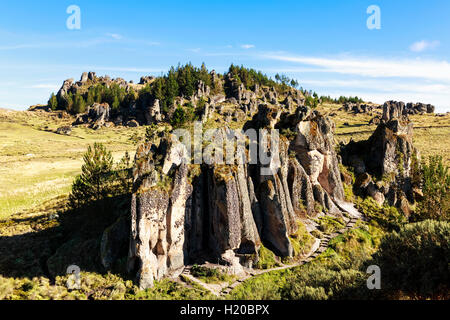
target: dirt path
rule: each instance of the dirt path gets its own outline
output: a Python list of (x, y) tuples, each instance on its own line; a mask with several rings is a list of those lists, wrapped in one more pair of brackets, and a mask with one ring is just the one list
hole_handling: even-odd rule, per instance
[(196, 278), (189, 273), (192, 266), (186, 266), (182, 274), (190, 280), (198, 284), (219, 298), (227, 295), (236, 287), (245, 281), (250, 279), (253, 277), (269, 272), (283, 270), (297, 267), (309, 262), (325, 251), (328, 247), (330, 240), (342, 234), (348, 230), (354, 228), (355, 225), (358, 219), (362, 219), (363, 215), (359, 212), (357, 210), (352, 203), (341, 201), (337, 204), (340, 209), (348, 213), (351, 217), (347, 222), (344, 228), (334, 233), (324, 235), (322, 239), (317, 239), (310, 252), (302, 259), (296, 263), (268, 269), (261, 270), (255, 269), (246, 269), (246, 275), (238, 279), (231, 284), (226, 283), (218, 284), (208, 284)]

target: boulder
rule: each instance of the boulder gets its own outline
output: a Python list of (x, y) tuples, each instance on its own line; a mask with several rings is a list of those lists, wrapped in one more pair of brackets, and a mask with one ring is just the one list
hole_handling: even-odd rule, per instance
[(161, 122), (162, 118), (160, 107), (160, 103), (159, 99), (155, 99), (150, 105), (146, 107), (144, 111), (144, 115), (146, 122), (147, 126), (153, 123)]
[(94, 129), (96, 130), (104, 126), (106, 122), (110, 121), (110, 108), (108, 104), (109, 103), (103, 103), (101, 104), (95, 103), (91, 106), (90, 106), (87, 113), (90, 120), (90, 126)]
[(71, 134), (72, 130), (71, 126), (62, 126), (57, 129), (57, 133), (63, 135), (69, 135)]

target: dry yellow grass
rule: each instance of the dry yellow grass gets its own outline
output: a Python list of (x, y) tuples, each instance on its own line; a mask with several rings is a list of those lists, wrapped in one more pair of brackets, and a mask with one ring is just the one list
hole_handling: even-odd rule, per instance
[[(422, 115), (414, 115), (410, 117), (414, 125), (413, 138), (414, 146), (417, 148), (422, 159), (426, 159), (431, 155), (441, 155), (445, 163), (450, 166), (450, 113), (442, 117), (432, 114), (426, 114)], [(332, 115), (331, 117), (334, 121), (336, 125), (336, 139), (338, 143), (342, 141), (346, 143), (351, 139), (357, 141), (367, 139), (373, 132), (376, 128), (376, 125), (369, 125), (369, 121), (375, 116), (382, 113), (382, 109), (378, 109), (371, 113), (367, 114), (353, 114), (343, 111), (337, 110), (343, 105), (331, 104), (322, 104), (317, 109), (325, 114)]]
[[(73, 178), (79, 173), (82, 162), (82, 157), (88, 146), (96, 142), (101, 142), (111, 151), (117, 160), (127, 151), (134, 155), (136, 142), (134, 136), (144, 136), (145, 128), (106, 128), (96, 131), (85, 128), (75, 128), (70, 136), (59, 135), (53, 132), (60, 126), (69, 124), (74, 119), (53, 113), (41, 112), (19, 112), (0, 109), (0, 219), (5, 218), (22, 210), (29, 209), (58, 196), (68, 194)], [(411, 117), (414, 124), (414, 143), (423, 158), (436, 154), (442, 155), (447, 165), (450, 165), (450, 116), (440, 117), (433, 115), (416, 115)], [(375, 129), (376, 125), (367, 125), (371, 118), (382, 110), (377, 110), (371, 114), (361, 114), (355, 115), (342, 111), (337, 111), (342, 105), (330, 104), (323, 104), (317, 108), (324, 113), (331, 115), (336, 125), (336, 142), (347, 142), (351, 139), (356, 140), (367, 139)]]
[(70, 118), (59, 118), (53, 114), (42, 112), (19, 112), (0, 110), (0, 219), (7, 217), (22, 210), (37, 206), (46, 201), (69, 192), (74, 177), (80, 172), (82, 157), (88, 146), (96, 142), (102, 142), (113, 154), (116, 160), (120, 159), (127, 150), (132, 157), (134, 155), (136, 142), (132, 139), (133, 135), (143, 136), (146, 128), (112, 128), (95, 131), (87, 128), (75, 128), (70, 136), (60, 135), (53, 132), (58, 127), (69, 123), (74, 120)]

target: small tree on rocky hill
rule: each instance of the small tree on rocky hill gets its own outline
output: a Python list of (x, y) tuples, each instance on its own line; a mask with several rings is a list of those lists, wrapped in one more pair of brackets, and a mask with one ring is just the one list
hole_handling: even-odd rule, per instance
[(80, 94), (76, 94), (75, 97), (73, 105), (73, 111), (75, 114), (84, 113), (86, 109), (86, 103), (83, 98)]
[(87, 151), (83, 157), (84, 163), (82, 166), (82, 173), (78, 176), (76, 178), (72, 186), (72, 191), (69, 197), (70, 205), (75, 208), (80, 207), (92, 202), (101, 200), (109, 196), (112, 190), (113, 158), (111, 152), (107, 151), (103, 145), (99, 143), (94, 143), (93, 148), (89, 146)]
[(48, 102), (48, 105), (53, 111), (57, 109), (58, 105), (57, 97), (52, 93), (50, 98)]

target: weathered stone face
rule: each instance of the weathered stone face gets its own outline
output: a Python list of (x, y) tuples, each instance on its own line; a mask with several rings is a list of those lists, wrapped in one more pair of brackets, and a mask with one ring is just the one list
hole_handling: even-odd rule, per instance
[(146, 124), (148, 125), (159, 122), (163, 119), (162, 118), (160, 107), (160, 101), (156, 98), (144, 111), (144, 116), (146, 120)]
[[(147, 144), (140, 147), (137, 152), (134, 173), (134, 192), (132, 198), (131, 214), (132, 218), (128, 270), (137, 270), (137, 280), (141, 288), (147, 288), (153, 286), (153, 280), (181, 271), (184, 266), (185, 217), (189, 215), (190, 207), (188, 203), (192, 192), (192, 187), (187, 178), (188, 170), (186, 163), (181, 163), (174, 169), (172, 185), (165, 188), (158, 184), (160, 172), (156, 172), (159, 165), (152, 156), (165, 151), (169, 155), (172, 149), (179, 145), (171, 145), (171, 141), (163, 140), (158, 146)], [(165, 166), (171, 170), (172, 165)]]
[[(336, 152), (334, 148), (333, 123), (327, 118), (304, 107), (297, 108), (294, 113), (283, 107), (279, 108), (268, 104), (262, 104), (245, 127), (255, 129), (282, 128), (287, 126), (296, 134), (292, 141), (280, 135), (278, 148), (274, 151), (269, 139), (258, 141), (258, 147), (267, 153), (274, 153), (267, 163), (226, 165), (222, 164), (197, 165), (196, 174), (192, 177), (193, 167), (186, 164), (186, 154), (182, 152), (183, 146), (172, 139), (163, 137), (158, 145), (147, 143), (138, 148), (134, 172), (134, 189), (132, 209), (132, 231), (129, 260), (129, 270), (135, 270), (141, 287), (149, 287), (154, 279), (175, 274), (187, 263), (194, 261), (216, 261), (226, 265), (235, 272), (243, 272), (240, 263), (248, 265), (249, 260), (258, 261), (258, 249), (262, 244), (281, 257), (292, 257), (294, 252), (290, 237), (297, 232), (299, 221), (307, 216), (316, 216), (316, 202), (328, 212), (335, 214), (341, 213), (334, 202), (343, 199), (343, 190)], [(246, 101), (248, 92), (240, 85), (235, 88), (238, 92), (236, 97)], [(288, 100), (290, 105), (294, 99), (299, 97), (292, 92)], [(274, 90), (264, 88), (265, 94), (274, 95)], [(171, 185), (162, 187), (169, 176)], [(237, 116), (225, 110), (229, 116)], [(206, 106), (205, 113), (210, 111)]]
[(300, 163), (305, 169), (313, 184), (319, 183), (326, 192), (333, 198), (342, 200), (344, 194), (341, 180), (336, 151), (334, 149), (334, 139), (333, 135), (334, 129), (334, 124), (327, 118), (315, 113), (307, 117), (305, 121), (300, 121), (296, 127), (297, 135), (291, 146), (292, 149), (296, 151), (296, 156)]
[[(371, 196), (375, 201), (381, 205), (387, 200), (390, 205), (395, 205), (407, 213), (404, 199), (400, 204), (399, 200), (404, 198), (413, 199), (411, 183), (410, 182), (412, 157), (415, 151), (412, 143), (413, 127), (407, 116), (408, 112), (407, 109), (403, 103), (388, 101), (383, 105), (383, 116), (382, 121), (368, 140), (356, 143), (352, 142), (345, 146), (343, 152), (343, 162), (354, 167), (356, 172), (359, 176), (357, 180), (357, 187), (364, 196)], [(373, 175), (384, 181), (382, 185), (374, 184), (370, 176)]]

